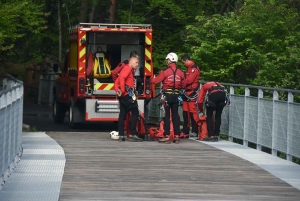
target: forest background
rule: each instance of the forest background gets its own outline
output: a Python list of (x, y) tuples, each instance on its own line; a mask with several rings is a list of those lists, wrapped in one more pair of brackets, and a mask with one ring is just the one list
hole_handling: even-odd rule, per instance
[[(46, 56), (61, 61), (68, 46), (68, 28), (81, 22), (94, 23), (134, 23), (152, 24), (153, 30), (153, 59), (156, 72), (166, 66), (164, 59), (168, 52), (175, 51), (180, 57), (185, 53), (190, 55), (193, 61), (201, 67), (201, 81), (215, 80), (228, 83), (246, 84), (295, 89), (300, 89), (300, 51), (299, 47), (300, 39), (300, 0), (151, 0), (1, 0), (0, 5), (0, 72), (8, 72), (21, 80), (25, 67), (34, 63), (41, 62)], [(185, 68), (180, 62), (179, 67), (183, 69)]]

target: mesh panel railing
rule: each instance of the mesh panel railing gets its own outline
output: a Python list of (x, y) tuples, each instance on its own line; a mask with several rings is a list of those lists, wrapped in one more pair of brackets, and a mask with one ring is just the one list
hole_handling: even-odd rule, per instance
[[(300, 104), (294, 102), (294, 94), (300, 94), (300, 90), (295, 90), (265, 87), (257, 86), (222, 83), (230, 92), (231, 105), (224, 108), (222, 116), (221, 133), (228, 136), (231, 142), (234, 138), (242, 140), (244, 145), (248, 146), (250, 142), (256, 144), (257, 149), (260, 150), (264, 147), (271, 149), (273, 155), (277, 155), (277, 151), (286, 153), (287, 157), (286, 158), (291, 161), (293, 157), (300, 158)], [(149, 117), (152, 122), (155, 121), (157, 124), (161, 115), (158, 105), (160, 100), (158, 97), (149, 103)], [(180, 118), (183, 122), (182, 113), (182, 109), (180, 106), (179, 111)], [(156, 92), (156, 96), (161, 91), (157, 87)], [(240, 93), (235, 95), (235, 88)], [(269, 94), (268, 96), (264, 97), (264, 93)]]
[(23, 84), (21, 81), (17, 80), (7, 74), (6, 76), (0, 76), (0, 126), (0, 188), (4, 183), (19, 160), (22, 152), (22, 129), (23, 107)]

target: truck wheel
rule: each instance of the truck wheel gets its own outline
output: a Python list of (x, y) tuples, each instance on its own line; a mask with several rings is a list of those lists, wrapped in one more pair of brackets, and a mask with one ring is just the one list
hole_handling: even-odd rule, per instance
[(71, 98), (69, 112), (69, 127), (73, 129), (77, 127), (78, 125), (78, 123), (75, 123), (74, 120), (74, 108), (75, 106), (74, 101), (72, 96)]
[(63, 123), (65, 116), (66, 109), (64, 105), (65, 104), (60, 103), (56, 98), (54, 98), (53, 105), (53, 118), (55, 123)]

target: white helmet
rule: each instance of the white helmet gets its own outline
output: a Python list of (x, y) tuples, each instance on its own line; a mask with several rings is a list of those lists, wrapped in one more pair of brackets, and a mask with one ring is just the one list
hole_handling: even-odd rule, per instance
[(168, 54), (166, 58), (167, 59), (165, 60), (170, 59), (171, 62), (177, 62), (178, 61), (178, 57), (176, 53), (175, 53), (172, 52)]
[(117, 131), (114, 131), (110, 132), (110, 137), (115, 140), (118, 140), (119, 139), (119, 135)]

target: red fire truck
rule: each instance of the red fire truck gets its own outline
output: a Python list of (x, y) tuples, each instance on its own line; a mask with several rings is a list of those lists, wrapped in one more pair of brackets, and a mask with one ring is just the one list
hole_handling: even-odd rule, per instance
[(72, 129), (79, 123), (97, 121), (118, 122), (119, 106), (114, 88), (114, 84), (111, 75), (111, 71), (122, 61), (128, 59), (131, 51), (136, 51), (140, 54), (139, 61), (139, 66), (135, 74), (136, 82), (135, 84), (138, 95), (138, 103), (140, 112), (144, 115), (144, 109), (145, 101), (153, 99), (154, 93), (154, 87), (150, 82), (150, 77), (153, 76), (152, 49), (152, 27), (148, 24), (114, 24), (92, 23), (82, 23), (69, 29), (69, 48), (67, 52), (64, 64), (61, 70), (61, 76), (57, 78), (53, 93), (54, 98), (53, 103), (53, 117), (55, 122), (60, 123), (64, 121), (67, 110), (69, 114), (69, 124)]

